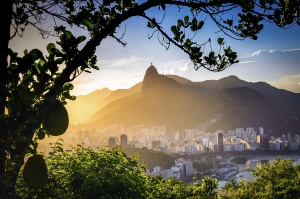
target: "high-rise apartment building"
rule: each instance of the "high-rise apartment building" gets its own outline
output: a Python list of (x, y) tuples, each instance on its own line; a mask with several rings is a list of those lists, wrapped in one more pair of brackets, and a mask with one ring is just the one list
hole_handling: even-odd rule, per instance
[(108, 146), (113, 147), (115, 147), (116, 143), (116, 142), (114, 137), (110, 137), (108, 140)]
[(260, 145), (260, 148), (263, 149), (268, 149), (269, 147), (269, 136), (267, 135), (266, 135), (261, 134), (257, 135), (257, 141)]
[(263, 135), (264, 134), (264, 130), (263, 127), (259, 127), (259, 135)]
[(223, 150), (223, 133), (217, 133), (217, 143), (219, 146), (219, 151), (222, 152)]
[(120, 144), (122, 148), (127, 148), (127, 135), (123, 134), (120, 136)]

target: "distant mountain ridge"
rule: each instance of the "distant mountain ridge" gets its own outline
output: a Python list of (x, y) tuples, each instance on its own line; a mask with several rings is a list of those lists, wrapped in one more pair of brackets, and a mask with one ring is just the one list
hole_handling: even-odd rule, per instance
[(204, 87), (210, 89), (219, 89), (239, 87), (246, 87), (250, 88), (259, 92), (265, 97), (277, 106), (282, 109), (286, 111), (291, 113), (292, 115), (296, 117), (300, 117), (300, 93), (294, 93), (283, 89), (279, 89), (272, 86), (264, 82), (254, 82), (256, 83), (248, 82), (241, 80), (235, 76), (229, 76), (223, 78), (219, 80), (209, 80), (201, 82), (193, 82), (188, 84), (190, 85)]
[(104, 98), (99, 98), (98, 102), (93, 105), (93, 111), (90, 118), (84, 125), (99, 127), (116, 123), (127, 125), (137, 125), (142, 124), (146, 126), (161, 125), (166, 125), (168, 130), (177, 131), (187, 128), (199, 127), (211, 132), (218, 129), (228, 130), (243, 127), (257, 127), (262, 126), (271, 134), (275, 136), (285, 133), (300, 133), (300, 94), (294, 93), (284, 90), (275, 88), (264, 82), (252, 83), (241, 80), (235, 76), (226, 77), (219, 80), (212, 80), (201, 82), (193, 82), (187, 79), (173, 75), (169, 76), (159, 74), (154, 66), (151, 65), (146, 72), (143, 81), (129, 89), (123, 89), (112, 91)]

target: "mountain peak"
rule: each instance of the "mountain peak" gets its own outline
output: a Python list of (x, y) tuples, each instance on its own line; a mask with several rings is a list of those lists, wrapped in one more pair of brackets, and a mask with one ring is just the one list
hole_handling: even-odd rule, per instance
[(239, 87), (248, 86), (249, 83), (243, 80), (242, 80), (236, 76), (232, 75), (225, 77), (220, 79), (220, 80), (216, 81), (220, 83), (224, 88), (228, 87), (226, 88), (235, 87)]
[(236, 80), (240, 80), (237, 76), (233, 75), (230, 75), (221, 79), (227, 79)]
[(151, 65), (146, 71), (143, 82), (141, 91), (145, 94), (151, 92), (155, 91), (157, 92), (161, 92), (165, 93), (165, 91), (169, 91), (173, 89), (170, 88), (178, 87), (181, 86), (181, 83), (180, 83), (175, 80), (164, 75), (159, 74), (156, 68), (151, 64)]
[(156, 68), (154, 68), (156, 67), (151, 64), (151, 66), (146, 70), (145, 77), (148, 76), (153, 77), (159, 74), (158, 73), (158, 72)]
[(153, 85), (156, 81), (153, 80), (158, 78), (156, 77), (160, 77), (159, 76), (157, 69), (151, 64), (151, 65), (146, 71), (143, 82), (142, 87), (142, 92), (146, 92), (153, 89), (154, 85)]

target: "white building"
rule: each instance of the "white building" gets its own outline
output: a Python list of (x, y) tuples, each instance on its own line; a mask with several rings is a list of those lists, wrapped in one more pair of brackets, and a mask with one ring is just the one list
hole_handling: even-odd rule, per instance
[(234, 146), (234, 151), (244, 151), (245, 148), (243, 143), (236, 143), (232, 146)]
[(241, 143), (245, 144), (244, 145), (244, 149), (249, 150), (256, 151), (256, 142), (252, 141), (249, 141), (241, 140)]
[(162, 177), (165, 179), (172, 178), (174, 178), (174, 171), (170, 170), (164, 170), (162, 173)]
[(214, 152), (218, 152), (219, 150), (219, 144), (214, 141), (210, 141), (209, 143), (209, 147), (210, 151)]
[(264, 131), (263, 127), (259, 127), (259, 135), (264, 135)]
[(225, 143), (224, 145), (223, 143), (223, 150), (224, 152), (233, 151), (233, 145), (229, 143)]
[(208, 148), (209, 146), (209, 139), (207, 138), (203, 138), (202, 141), (203, 146)]
[(175, 166), (182, 166), (183, 168), (184, 173), (184, 177), (187, 176), (193, 175), (194, 174), (193, 163), (191, 160), (187, 159), (180, 158), (180, 159), (175, 160)]
[(243, 138), (243, 134), (244, 130), (243, 128), (236, 128), (236, 137), (242, 139)]
[(193, 154), (197, 154), (198, 152), (197, 146), (195, 145), (188, 145), (187, 150), (188, 148), (187, 152)]
[(175, 133), (173, 132), (165, 132), (165, 136), (167, 140), (171, 141), (175, 140)]
[(183, 166), (172, 166), (171, 169), (175, 174), (176, 172), (176, 177), (174, 178), (178, 179), (182, 179), (184, 176), (184, 170)]

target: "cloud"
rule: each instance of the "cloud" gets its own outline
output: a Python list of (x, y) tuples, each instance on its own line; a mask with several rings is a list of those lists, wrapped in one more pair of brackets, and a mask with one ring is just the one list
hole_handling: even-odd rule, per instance
[(287, 52), (300, 51), (300, 48), (295, 48), (297, 49), (291, 49), (283, 50), (280, 52)]
[(288, 80), (294, 82), (298, 82), (300, 79), (300, 73), (296, 74), (295, 74), (281, 77), (280, 80), (283, 81), (287, 81)]
[(179, 67), (178, 66), (177, 70), (183, 73), (187, 71), (189, 69), (188, 66), (191, 62), (192, 63), (189, 59), (184, 65), (185, 66)]
[(142, 60), (142, 58), (137, 57), (133, 55), (131, 55), (127, 58), (125, 58), (118, 60), (113, 60), (111, 64), (104, 66), (107, 67), (121, 67), (126, 65), (130, 65), (138, 62)]
[[(275, 50), (259, 50), (254, 52), (248, 57), (244, 57), (240, 61), (245, 64), (241, 68), (244, 70), (256, 72), (256, 74), (252, 73), (251, 75), (254, 75), (260, 79), (267, 81), (276, 81), (280, 78), (287, 77), (285, 78), (291, 79), (294, 74), (300, 74), (300, 69), (299, 64), (300, 48), (289, 48), (291, 49)], [(293, 83), (299, 82), (299, 78), (297, 82), (293, 81)], [(255, 59), (257, 61), (254, 63)]]
[(100, 70), (92, 72), (91, 74), (86, 73), (81, 75), (73, 82), (74, 84), (74, 90), (72, 90), (72, 94), (77, 95), (83, 95), (91, 92), (95, 90), (104, 88), (108, 88), (112, 90), (121, 89), (125, 89), (129, 88), (143, 80), (143, 76), (145, 71), (142, 72), (133, 70), (134, 71), (123, 71), (116, 68), (104, 68)]
[(185, 59), (184, 60), (180, 60), (169, 62), (168, 62), (165, 64), (171, 65), (175, 65), (180, 64), (185, 62), (189, 62), (191, 60)]
[(254, 61), (241, 61), (237, 64), (245, 64), (257, 62), (257, 60), (252, 60)]
[(167, 62), (163, 62), (156, 65), (154, 64), (157, 68), (162, 68), (162, 73), (165, 74), (165, 73), (170, 74), (181, 75), (188, 71), (190, 67), (189, 64), (191, 63), (190, 59), (181, 59), (183, 60), (179, 60)]
[(252, 58), (254, 56), (258, 56), (262, 54), (262, 53), (266, 53), (270, 54), (280, 52), (284, 52), (282, 53), (287, 52), (291, 52), (300, 51), (300, 48), (294, 48), (292, 49), (276, 50), (260, 50), (256, 51), (251, 54)]
[(291, 91), (296, 93), (300, 93), (300, 73), (296, 73), (298, 74), (289, 75), (281, 77), (270, 83), (272, 85), (278, 88), (280, 88)]
[(131, 55), (118, 59), (114, 58), (108, 59), (100, 59), (99, 64), (100, 71), (92, 71), (92, 73), (84, 73), (74, 80), (74, 85), (75, 87), (72, 93), (77, 94), (75, 95), (82, 94), (86, 94), (93, 91), (97, 89), (105, 88), (106, 87), (112, 90), (129, 88), (139, 82), (142, 81), (146, 70), (150, 66), (150, 62), (146, 59), (148, 58), (143, 59), (143, 58), (136, 56)]
[(266, 53), (265, 52), (270, 54), (276, 52), (276, 50), (259, 50), (254, 52), (250, 55), (253, 57), (254, 56), (258, 56), (262, 54), (262, 53)]

